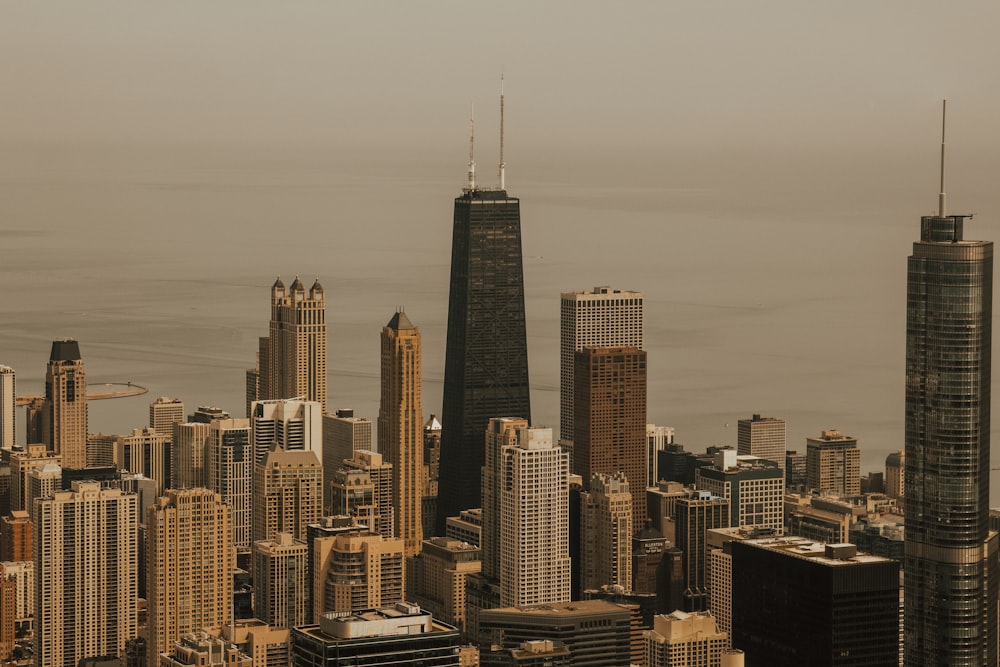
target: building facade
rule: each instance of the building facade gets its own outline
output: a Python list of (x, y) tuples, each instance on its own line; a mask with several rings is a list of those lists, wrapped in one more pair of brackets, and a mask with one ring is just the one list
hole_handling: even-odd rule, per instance
[(738, 420), (737, 441), (737, 454), (754, 456), (774, 461), (783, 471), (785, 467), (786, 439), (786, 424), (785, 420), (753, 414), (751, 418)]
[(272, 448), (288, 450), (320, 452), (322, 439), (322, 404), (316, 401), (309, 401), (298, 399), (274, 399), (253, 402), (251, 406), (250, 430), (255, 463), (262, 462), (267, 452)]
[(728, 637), (726, 633), (719, 630), (711, 613), (707, 612), (687, 613), (677, 610), (665, 615), (654, 616), (653, 628), (644, 633), (645, 647), (645, 660), (643, 664), (649, 667), (721, 667), (723, 653), (728, 647)]
[(685, 583), (683, 594), (684, 611), (692, 612), (708, 610), (709, 594), (707, 568), (706, 532), (712, 529), (729, 527), (729, 500), (712, 495), (709, 491), (694, 491), (684, 498), (678, 499), (676, 503), (676, 544), (683, 552), (683, 576)]
[(598, 473), (591, 478), (590, 491), (581, 494), (581, 584), (583, 589), (598, 589), (604, 586), (617, 586), (626, 591), (632, 590), (632, 547), (633, 525), (632, 499), (627, 478), (621, 472), (613, 475)]
[(155, 429), (159, 433), (172, 437), (174, 424), (185, 423), (185, 413), (183, 400), (166, 397), (160, 397), (149, 404), (149, 428)]
[(247, 419), (214, 420), (209, 426), (205, 449), (206, 486), (220, 495), (221, 499), (232, 508), (231, 518), (234, 545), (242, 549), (249, 549), (252, 541), (252, 514), (253, 451), (250, 445), (250, 426)]
[(860, 451), (857, 445), (857, 439), (842, 434), (836, 430), (823, 430), (818, 438), (807, 438), (806, 452), (807, 460), (807, 488), (826, 494), (842, 496), (852, 496), (860, 494)]
[(280, 532), (287, 532), (297, 539), (305, 540), (308, 525), (316, 522), (321, 515), (322, 491), (322, 467), (316, 454), (311, 451), (295, 451), (273, 450), (268, 452), (263, 462), (255, 465), (254, 474), (252, 516), (254, 541), (273, 539)]
[(329, 508), (330, 504), (329, 492), (334, 473), (342, 466), (345, 460), (353, 458), (355, 453), (360, 450), (373, 451), (372, 421), (366, 418), (354, 417), (354, 409), (340, 409), (334, 414), (325, 414), (322, 419), (322, 454), (321, 458), (324, 471), (324, 508)]
[(254, 611), (255, 617), (273, 626), (290, 628), (308, 624), (312, 621), (313, 615), (310, 606), (308, 567), (308, 548), (306, 542), (294, 539), (289, 533), (279, 533), (274, 539), (255, 542), (252, 549), (255, 600)]
[(87, 468), (87, 444), (88, 422), (86, 372), (77, 341), (73, 340), (53, 340), (46, 372), (42, 423), (43, 441), (54, 453), (62, 455), (64, 467), (78, 469)]
[(748, 456), (738, 456), (732, 449), (716, 453), (714, 466), (699, 468), (696, 472), (696, 488), (708, 490), (719, 497), (729, 500), (730, 508), (729, 527), (757, 527), (770, 529), (779, 534), (783, 531), (785, 486), (783, 472), (773, 460)]
[(10, 450), (15, 446), (16, 421), (16, 375), (14, 369), (8, 366), (0, 365), (0, 448)]

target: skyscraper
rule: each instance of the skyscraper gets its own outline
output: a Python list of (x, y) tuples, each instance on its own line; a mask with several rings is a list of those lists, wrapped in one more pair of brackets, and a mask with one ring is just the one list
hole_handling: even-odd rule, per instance
[(322, 491), (322, 467), (315, 453), (311, 451), (295, 451), (273, 450), (268, 453), (263, 462), (255, 465), (253, 488), (253, 541), (274, 539), (279, 532), (290, 532), (296, 539), (305, 540), (308, 525), (317, 521), (321, 515)]
[(211, 428), (210, 423), (192, 422), (174, 424), (173, 433), (173, 462), (172, 466), (174, 487), (179, 489), (188, 488), (204, 487), (208, 486), (205, 451)]
[(298, 276), (287, 290), (279, 277), (271, 287), (271, 316), (268, 336), (259, 340), (257, 379), (257, 400), (301, 398), (319, 402), (323, 412), (327, 407), (327, 331), (325, 319), (325, 290), (317, 279), (307, 292)]
[(685, 585), (683, 596), (685, 611), (705, 611), (708, 607), (708, 585), (706, 573), (706, 531), (715, 528), (724, 528), (729, 526), (729, 500), (711, 495), (710, 491), (692, 491), (688, 497), (679, 499), (676, 505), (676, 545), (683, 550), (683, 562)]
[(378, 423), (379, 450), (394, 469), (392, 484), (395, 513), (395, 535), (404, 540), (406, 557), (412, 557), (419, 553), (423, 539), (422, 527), (423, 467), (422, 366), (422, 349), (420, 332), (401, 310), (393, 316), (381, 332), (381, 396)]
[(225, 419), (213, 421), (210, 425), (204, 451), (207, 487), (219, 495), (222, 501), (231, 507), (232, 543), (239, 548), (248, 550), (251, 546), (252, 519), (251, 514), (253, 471), (253, 457), (250, 442), (250, 427), (248, 419)]
[(322, 406), (319, 402), (295, 399), (256, 400), (251, 407), (251, 442), (253, 447), (255, 464), (261, 462), (270, 448), (275, 447), (285, 450), (305, 450), (320, 453), (322, 441)]
[(45, 380), (45, 398), (42, 420), (43, 439), (50, 449), (63, 457), (63, 466), (72, 469), (82, 469), (87, 467), (86, 449), (88, 420), (87, 403), (87, 385), (85, 369), (76, 340), (55, 340), (52, 344)]
[(305, 541), (295, 540), (289, 533), (279, 533), (274, 539), (255, 542), (252, 549), (255, 601), (255, 616), (271, 625), (290, 628), (310, 623), (313, 617), (309, 589), (312, 583), (308, 579), (308, 549)]
[(818, 438), (807, 438), (807, 472), (806, 487), (827, 494), (846, 496), (860, 495), (860, 452), (856, 438), (844, 435), (833, 429), (823, 431)]
[(172, 486), (171, 472), (172, 456), (171, 438), (167, 433), (159, 432), (152, 428), (133, 429), (131, 434), (115, 436), (113, 450), (113, 462), (118, 470), (126, 470), (133, 473), (140, 473), (156, 482), (156, 493), (161, 496), (165, 489)]
[(117, 489), (101, 488), (97, 482), (76, 482), (70, 491), (59, 491), (34, 505), (35, 618), (34, 627), (36, 664), (42, 667), (76, 667), (85, 658), (123, 655), (126, 641), (136, 635), (137, 497)]
[[(632, 489), (644, 489), (648, 486), (646, 474), (646, 400), (647, 378), (646, 352), (634, 347), (589, 347), (575, 353), (575, 366), (573, 472), (580, 475), (587, 485), (594, 474), (624, 472)], [(644, 493), (633, 493), (633, 526), (641, 525), (646, 517), (646, 499)]]
[(619, 586), (627, 592), (632, 589), (632, 546), (633, 524), (632, 497), (628, 482), (623, 473), (612, 474), (598, 473), (592, 477), (589, 492), (581, 494), (581, 521), (582, 589), (598, 589), (603, 586)]
[(753, 414), (752, 419), (739, 419), (737, 434), (737, 454), (755, 456), (773, 461), (784, 471), (786, 462), (785, 454), (786, 448), (786, 420), (770, 417), (763, 417), (759, 414)]
[(921, 235), (908, 259), (907, 295), (905, 410), (905, 658), (907, 667), (984, 665), (997, 663), (997, 537), (988, 530), (990, 458), (990, 405), (993, 257), (993, 242), (964, 240), (965, 215), (946, 214), (944, 179), (944, 137), (942, 132), (942, 167), (938, 214), (921, 217)]
[(7, 449), (12, 449), (15, 443), (16, 410), (15, 409), (16, 395), (15, 374), (14, 369), (8, 366), (0, 365), (0, 448)]
[(354, 417), (354, 409), (338, 409), (335, 414), (324, 414), (322, 420), (322, 450), (321, 459), (324, 471), (324, 508), (330, 507), (330, 486), (335, 472), (343, 465), (344, 461), (354, 457), (355, 452), (361, 450), (374, 451), (372, 436), (372, 421), (366, 418)]
[(449, 480), (439, 488), (436, 534), (444, 535), (447, 516), (457, 516), (461, 510), (480, 506), (480, 470), (484, 461), (483, 434), (491, 417), (513, 415), (530, 420), (530, 408), (519, 199), (508, 195), (504, 181), (503, 146), (503, 96), (501, 92), (501, 158), (499, 189), (487, 189), (476, 186), (474, 164), (470, 153), (469, 183), (455, 202), (443, 401), (440, 478)]
[(335, 473), (328, 493), (332, 515), (349, 515), (355, 517), (371, 531), (389, 540), (395, 535), (395, 517), (396, 509), (393, 503), (392, 489), (394, 473), (392, 464), (385, 462), (382, 455), (372, 451), (358, 450), (354, 457), (344, 461), (342, 465)]
[(643, 331), (644, 297), (641, 292), (614, 289), (607, 286), (597, 286), (590, 292), (565, 292), (561, 294), (560, 345), (560, 425), (559, 440), (561, 444), (571, 448), (574, 436), (574, 353), (586, 347), (619, 347), (626, 346), (644, 349)]
[(173, 424), (185, 422), (184, 404), (180, 399), (165, 397), (160, 397), (149, 404), (149, 427), (154, 429), (161, 433), (171, 437), (173, 432)]

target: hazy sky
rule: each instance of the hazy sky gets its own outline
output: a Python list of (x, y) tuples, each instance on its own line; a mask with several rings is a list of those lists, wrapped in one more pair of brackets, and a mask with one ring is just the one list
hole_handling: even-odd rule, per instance
[(718, 160), (752, 158), (772, 153), (846, 150), (874, 142), (891, 151), (931, 143), (932, 105), (945, 96), (953, 100), (956, 138), (970, 152), (997, 153), (1000, 63), (1000, 4), (993, 2), (850, 1), (846, 2), (418, 2), (48, 2), (5, 2), (0, 9), (0, 81), (4, 95), (0, 141), (296, 142), (397, 152), (401, 161), (421, 162), (421, 153), (433, 152), (464, 160), (466, 120), (471, 102), (480, 107), (481, 170), (495, 162), (495, 97), (501, 64), (507, 74), (509, 163), (559, 167), (555, 155), (571, 155), (575, 168), (601, 170), (603, 161), (653, 161), (673, 153), (706, 152)]

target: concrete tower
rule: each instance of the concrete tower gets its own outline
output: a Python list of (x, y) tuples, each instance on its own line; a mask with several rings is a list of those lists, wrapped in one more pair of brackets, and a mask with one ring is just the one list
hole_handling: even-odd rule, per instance
[(15, 436), (16, 414), (15, 407), (16, 397), (15, 374), (14, 369), (8, 366), (0, 365), (0, 449), (12, 449), (15, 443)]
[(87, 385), (85, 369), (76, 340), (58, 340), (53, 342), (46, 372), (45, 393), (42, 422), (43, 438), (47, 446), (56, 453), (62, 455), (64, 467), (74, 469), (87, 468), (86, 446), (87, 442)]
[(402, 311), (395, 314), (381, 332), (381, 396), (378, 423), (378, 448), (385, 458), (394, 468), (392, 487), (395, 510), (395, 535), (404, 540), (406, 557), (412, 557), (420, 552), (423, 539), (422, 519), (423, 475), (422, 356), (422, 345), (419, 331)]

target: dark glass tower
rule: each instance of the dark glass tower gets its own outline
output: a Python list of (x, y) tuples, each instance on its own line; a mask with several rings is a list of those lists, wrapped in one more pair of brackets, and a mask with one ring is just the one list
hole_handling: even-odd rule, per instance
[(530, 410), (519, 201), (502, 189), (493, 190), (469, 187), (455, 202), (443, 404), (438, 506), (436, 532), (443, 536), (446, 517), (458, 515), (460, 510), (481, 506), (480, 469), (484, 462), (485, 432), (490, 418), (509, 416), (530, 420)]
[(988, 529), (990, 450), (990, 408), (993, 242), (963, 240), (964, 216), (945, 215), (943, 193), (939, 215), (921, 218), (921, 237), (908, 260), (907, 301), (905, 420), (905, 663), (907, 667), (997, 665), (997, 538)]

